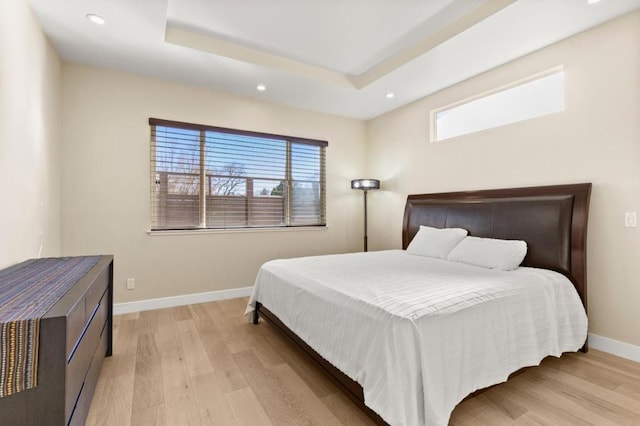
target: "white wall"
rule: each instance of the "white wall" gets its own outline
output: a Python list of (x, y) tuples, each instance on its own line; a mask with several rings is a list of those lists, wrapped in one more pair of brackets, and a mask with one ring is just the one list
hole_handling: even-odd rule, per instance
[[(375, 249), (400, 248), (403, 207), (407, 194), (582, 182), (593, 182), (588, 234), (588, 288), (590, 332), (640, 346), (640, 228), (623, 228), (625, 211), (640, 211), (640, 12), (635, 12), (422, 99), (410, 105), (368, 122), (369, 145), (368, 170), (370, 175), (382, 179), (384, 190), (372, 193), (370, 201), (371, 221), (370, 243)], [(431, 110), (483, 92), (558, 65), (564, 65), (566, 76), (566, 111), (473, 134), (462, 136), (438, 143), (429, 143), (429, 114)]]
[[(265, 261), (276, 258), (354, 251), (361, 249), (361, 193), (351, 190), (348, 180), (361, 176), (365, 166), (365, 122), (268, 104), (208, 90), (142, 77), (65, 63), (63, 70), (63, 169), (62, 248), (65, 255), (100, 253), (115, 254), (115, 303), (243, 287), (253, 285), (258, 268)], [(237, 233), (227, 232), (191, 235), (148, 236), (150, 214), (149, 117), (327, 140), (327, 215), (328, 229)], [(125, 291), (126, 277), (136, 278), (136, 290)]]
[(21, 0), (0, 1), (0, 192), (2, 199), (0, 206), (0, 269), (29, 258), (60, 255), (60, 134), (59, 113), (61, 66), (57, 55), (44, 36), (25, 1)]

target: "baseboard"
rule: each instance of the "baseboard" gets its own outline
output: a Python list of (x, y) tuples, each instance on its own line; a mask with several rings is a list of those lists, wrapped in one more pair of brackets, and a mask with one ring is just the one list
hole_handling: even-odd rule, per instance
[(114, 315), (130, 313), (179, 306), (193, 304), (250, 296), (253, 287), (239, 288), (224, 290), (190, 294), (161, 298), (114, 304), (113, 311)]
[(589, 347), (598, 350), (605, 352), (624, 358), (634, 361), (640, 362), (640, 346), (638, 346), (589, 333)]

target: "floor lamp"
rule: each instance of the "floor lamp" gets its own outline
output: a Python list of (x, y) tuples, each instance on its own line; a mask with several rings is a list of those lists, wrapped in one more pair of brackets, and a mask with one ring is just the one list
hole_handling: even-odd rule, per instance
[(375, 179), (355, 179), (351, 181), (351, 189), (357, 189), (362, 190), (364, 195), (364, 251), (367, 252), (368, 251), (367, 240), (367, 192), (370, 190), (376, 190), (380, 188), (380, 181)]

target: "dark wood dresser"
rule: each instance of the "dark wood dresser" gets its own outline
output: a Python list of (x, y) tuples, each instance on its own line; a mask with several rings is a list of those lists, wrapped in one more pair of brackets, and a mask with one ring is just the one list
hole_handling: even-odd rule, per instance
[[(112, 353), (113, 260), (113, 256), (100, 256), (98, 262), (71, 287), (48, 311), (40, 320), (40, 337), (36, 387), (0, 398), (0, 425), (84, 425), (104, 358)], [(31, 260), (19, 265), (29, 267), (28, 262), (38, 262)]]

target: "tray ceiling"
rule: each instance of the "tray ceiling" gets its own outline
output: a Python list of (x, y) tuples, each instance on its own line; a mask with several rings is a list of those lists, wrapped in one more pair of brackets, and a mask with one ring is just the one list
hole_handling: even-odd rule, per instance
[[(31, 5), (44, 30), (64, 60), (187, 83), (267, 101), (356, 118), (369, 119), (640, 7), (640, 0), (604, 0), (592, 5), (585, 0), (273, 0), (70, 0), (63, 2), (31, 0)], [(89, 12), (105, 17), (106, 25), (96, 25), (85, 18)], [(267, 86), (265, 91), (256, 91), (258, 83)]]

